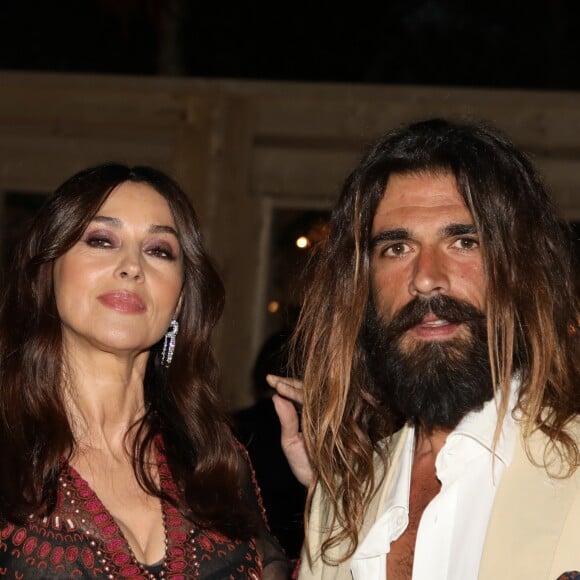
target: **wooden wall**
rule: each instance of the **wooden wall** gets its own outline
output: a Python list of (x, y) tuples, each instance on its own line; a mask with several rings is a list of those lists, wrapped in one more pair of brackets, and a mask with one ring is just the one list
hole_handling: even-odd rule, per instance
[(216, 349), (222, 366), (224, 392), (232, 409), (251, 403), (250, 369), (265, 332), (270, 224), (276, 208), (330, 208), (342, 181), (369, 142), (385, 130), (408, 120), (436, 115), (471, 116), (488, 119), (507, 133), (535, 159), (567, 219), (580, 220), (580, 93), (333, 84), (320, 84), (19, 73), (0, 71), (0, 195), (6, 192), (50, 192), (66, 178), (81, 168), (107, 160), (153, 165), (173, 175), (190, 195), (200, 217), (207, 243), (225, 281), (228, 297), (226, 310), (216, 336)]

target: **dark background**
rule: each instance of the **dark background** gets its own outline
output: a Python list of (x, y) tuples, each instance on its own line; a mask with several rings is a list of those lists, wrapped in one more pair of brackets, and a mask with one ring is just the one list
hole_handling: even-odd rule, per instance
[(416, 0), (361, 2), (345, 1), (343, 7), (337, 2), (198, 2), (194, 0), (2, 0), (0, 7), (0, 69), (120, 74), (163, 75), (277, 80), (432, 85), (578, 90), (580, 85), (577, 62), (580, 56), (580, 37), (574, 1), (549, 0), (525, 2)]

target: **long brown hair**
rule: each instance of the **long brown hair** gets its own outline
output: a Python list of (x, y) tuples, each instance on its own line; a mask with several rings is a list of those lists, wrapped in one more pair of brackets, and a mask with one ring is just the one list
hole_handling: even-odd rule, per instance
[(368, 367), (362, 336), (370, 295), (370, 234), (376, 208), (383, 196), (390, 175), (421, 172), (450, 174), (456, 178), (458, 188), (473, 216), (481, 240), (487, 287), (487, 325), (493, 389), (501, 394), (500, 421), (505, 416), (511, 379), (517, 373), (521, 381), (518, 405), (526, 438), (537, 428), (547, 435), (560, 452), (570, 475), (579, 461), (579, 448), (565, 427), (580, 411), (579, 312), (573, 273), (571, 245), (564, 224), (557, 216), (549, 196), (531, 162), (507, 138), (482, 123), (431, 119), (406, 126), (382, 136), (348, 177), (331, 218), (329, 237), (315, 253), (293, 346), (296, 369), (303, 369), (304, 391), (303, 430), (315, 473), (307, 501), (307, 516), (311, 506), (314, 487), (319, 485), (334, 517), (322, 544), (322, 558), (330, 548), (346, 541), (350, 547), (339, 559), (346, 560), (356, 549), (360, 524), (379, 483), (373, 458), (377, 453), (387, 467), (388, 451), (383, 441), (399, 427), (399, 418), (381, 399)]
[(75, 442), (62, 396), (63, 356), (61, 326), (52, 284), (54, 261), (74, 245), (114, 188), (126, 181), (148, 184), (166, 199), (174, 218), (184, 258), (184, 277), (180, 311), (178, 316), (179, 330), (172, 363), (168, 369), (161, 365), (161, 341), (151, 348), (144, 379), (145, 417), (133, 427), (138, 430), (133, 449), (134, 471), (144, 490), (164, 498), (145, 465), (154, 445), (161, 441), (171, 472), (182, 494), (177, 505), (188, 518), (202, 526), (215, 528), (233, 537), (248, 537), (249, 521), (240, 503), (238, 454), (218, 394), (218, 372), (210, 344), (211, 333), (222, 312), (224, 300), (223, 285), (206, 252), (195, 213), (188, 198), (175, 181), (160, 171), (144, 166), (130, 168), (120, 164), (109, 163), (81, 171), (62, 184), (41, 208), (18, 249), (6, 284), (0, 309), (0, 439), (2, 446), (0, 477), (0, 514), (3, 520), (20, 521), (29, 513), (49, 513), (55, 506), (58, 476), (63, 459), (73, 453)]

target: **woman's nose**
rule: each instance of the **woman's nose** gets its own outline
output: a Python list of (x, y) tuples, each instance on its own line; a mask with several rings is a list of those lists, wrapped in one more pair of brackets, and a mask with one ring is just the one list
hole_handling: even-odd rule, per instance
[(118, 277), (122, 279), (128, 280), (128, 279), (137, 281), (143, 278), (143, 271), (140, 253), (133, 251), (125, 251), (121, 258), (115, 272)]

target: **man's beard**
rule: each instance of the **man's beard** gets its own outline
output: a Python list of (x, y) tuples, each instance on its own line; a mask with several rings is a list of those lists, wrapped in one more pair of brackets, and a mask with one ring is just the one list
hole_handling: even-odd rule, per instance
[[(468, 412), (481, 409), (484, 403), (492, 398), (493, 392), (487, 342), (486, 322), (484, 314), (472, 305), (441, 295), (428, 299), (414, 299), (402, 309), (387, 325), (379, 317), (372, 303), (367, 316), (364, 338), (371, 374), (383, 400), (400, 418), (412, 421), (431, 432), (434, 428), (453, 429)], [(421, 323), (423, 319), (430, 311), (440, 319), (465, 326), (457, 337), (445, 340), (422, 340), (405, 335), (406, 331)]]

